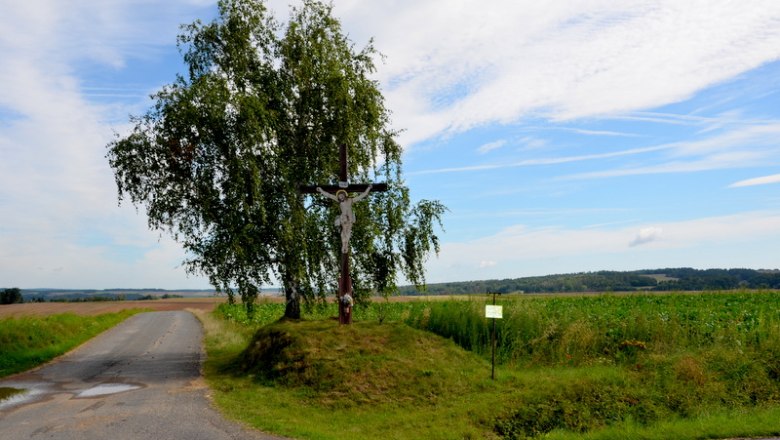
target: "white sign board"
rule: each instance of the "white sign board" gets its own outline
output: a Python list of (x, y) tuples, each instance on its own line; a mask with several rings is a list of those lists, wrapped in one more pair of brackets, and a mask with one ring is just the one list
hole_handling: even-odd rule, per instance
[(485, 314), (486, 318), (501, 319), (502, 319), (502, 306), (498, 305), (486, 305)]

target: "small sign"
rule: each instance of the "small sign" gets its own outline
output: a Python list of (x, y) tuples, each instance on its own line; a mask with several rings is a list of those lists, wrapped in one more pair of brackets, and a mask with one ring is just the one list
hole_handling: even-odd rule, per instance
[(502, 306), (498, 305), (486, 305), (485, 314), (486, 318), (501, 319), (502, 319)]

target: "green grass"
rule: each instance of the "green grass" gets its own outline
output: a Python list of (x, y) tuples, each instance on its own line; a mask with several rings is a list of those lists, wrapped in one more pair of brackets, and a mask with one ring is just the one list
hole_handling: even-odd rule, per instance
[(60, 314), (41, 317), (32, 317), (8, 318), (0, 320), (0, 378), (30, 369), (63, 354), (105, 330), (117, 324), (140, 310), (125, 310), (125, 311), (94, 316), (80, 316), (72, 314)]
[[(474, 389), (497, 389), (498, 385), (489, 380), (489, 364), (483, 359), (458, 347), (450, 341), (399, 323), (385, 324), (358, 322), (351, 326), (340, 326), (333, 320), (278, 322), (263, 327), (255, 334), (242, 325), (201, 315), (206, 331), (207, 361), (205, 367), (206, 378), (214, 391), (214, 400), (227, 414), (260, 429), (296, 438), (336, 439), (353, 438), (415, 438), (448, 439), (454, 436), (480, 438), (491, 429), (475, 425), (463, 411), (470, 396)], [(450, 368), (441, 368), (441, 363), (447, 364)]]
[[(780, 351), (780, 292), (734, 292), (702, 294), (607, 295), (576, 297), (529, 297), (517, 296), (503, 299), (498, 303), (504, 306), (504, 319), (497, 321), (498, 357), (501, 362), (519, 366), (548, 365), (578, 365), (618, 361), (633, 362), (638, 352), (661, 354), (693, 351), (701, 349), (724, 349), (776, 354)], [(476, 300), (429, 303), (427, 314), (418, 315), (407, 322), (412, 325), (452, 339), (465, 348), (484, 355), (490, 352), (490, 322), (484, 318), (485, 298)]]
[[(215, 401), (231, 415), (261, 429), (298, 438), (522, 438), (587, 439), (720, 438), (742, 436), (778, 435), (780, 426), (780, 294), (774, 292), (733, 292), (689, 295), (608, 295), (585, 297), (503, 298), (504, 319), (499, 322), (499, 356), (498, 381), (489, 381), (489, 321), (483, 317), (486, 298), (443, 302), (383, 303), (381, 312), (368, 307), (352, 327), (340, 327), (330, 320), (273, 323), (274, 312), (264, 320), (242, 318), (223, 307), (210, 319), (219, 330), (207, 338), (207, 378), (215, 390)], [(336, 314), (328, 310), (309, 319)]]
[(618, 440), (631, 439), (654, 440), (683, 439), (721, 439), (780, 436), (780, 428), (777, 423), (780, 418), (780, 407), (771, 407), (763, 408), (759, 407), (749, 410), (731, 410), (725, 409), (715, 412), (708, 413), (692, 418), (667, 420), (648, 426), (643, 425), (629, 421), (597, 431), (585, 433), (574, 433), (570, 431), (560, 430), (552, 431), (542, 438), (549, 440)]
[[(356, 305), (353, 311), (353, 321), (358, 322), (403, 322), (414, 316), (421, 316), (428, 309), (428, 303), (421, 301), (406, 302), (402, 303), (377, 300), (366, 305)], [(238, 304), (229, 304), (223, 303), (218, 305), (217, 312), (223, 319), (247, 326), (255, 326), (268, 324), (279, 320), (284, 314), (285, 304), (261, 300), (256, 306), (253, 316), (248, 316), (245, 306)], [(335, 303), (327, 303), (308, 306), (303, 308), (302, 318), (306, 320), (320, 320), (338, 317), (338, 309)]]

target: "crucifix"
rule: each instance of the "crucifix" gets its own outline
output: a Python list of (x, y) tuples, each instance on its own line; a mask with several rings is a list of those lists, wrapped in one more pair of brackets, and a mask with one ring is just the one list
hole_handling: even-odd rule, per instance
[[(341, 212), (339, 216), (335, 221), (335, 225), (341, 229), (340, 270), (338, 288), (339, 324), (351, 324), (352, 320), (353, 293), (349, 265), (349, 241), (353, 225), (356, 220), (351, 204), (359, 201), (368, 196), (369, 192), (382, 192), (387, 191), (387, 183), (361, 184), (350, 184), (348, 180), (347, 151), (347, 146), (343, 143), (340, 147), (340, 168), (338, 185), (300, 186), (300, 192), (306, 194), (319, 193), (339, 203)], [(356, 196), (350, 197), (348, 193), (360, 193)]]

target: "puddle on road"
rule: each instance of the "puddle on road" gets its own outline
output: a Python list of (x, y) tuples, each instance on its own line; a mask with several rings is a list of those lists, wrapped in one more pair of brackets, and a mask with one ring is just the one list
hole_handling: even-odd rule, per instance
[[(39, 399), (43, 396), (59, 393), (66, 393), (73, 394), (75, 391), (64, 390), (55, 386), (55, 384), (43, 382), (9, 382), (0, 387), (0, 411), (21, 404), (25, 404)], [(142, 386), (119, 383), (103, 383), (87, 389), (80, 392), (73, 397), (78, 398), (87, 398), (108, 395), (142, 388)]]
[(124, 384), (114, 384), (108, 383), (106, 384), (101, 384), (91, 388), (83, 391), (76, 396), (78, 398), (93, 397), (106, 395), (119, 393), (121, 392), (133, 390), (141, 388), (140, 386)]

